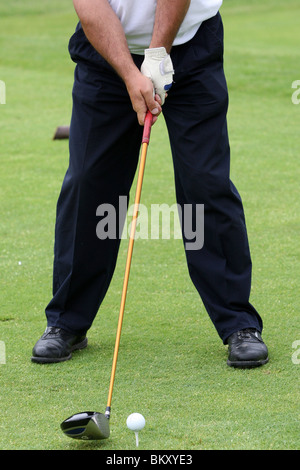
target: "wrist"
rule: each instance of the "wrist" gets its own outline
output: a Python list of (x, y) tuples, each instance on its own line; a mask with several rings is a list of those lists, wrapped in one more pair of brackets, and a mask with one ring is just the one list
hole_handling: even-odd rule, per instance
[[(172, 44), (170, 44), (166, 41), (154, 41), (153, 38), (149, 46), (149, 49), (158, 49), (162, 47), (164, 48), (167, 54), (171, 54), (170, 53), (172, 46)], [(163, 47), (162, 45), (163, 43)]]
[(141, 74), (140, 70), (133, 63), (133, 67), (128, 67), (127, 69), (123, 69), (122, 72), (121, 78), (122, 78), (128, 91), (130, 91), (135, 88), (136, 88), (136, 84), (139, 83), (140, 78)]
[(136, 79), (136, 78), (140, 73), (139, 69), (138, 68), (132, 60), (132, 64), (131, 62), (127, 62), (121, 66), (119, 72), (118, 72), (120, 76), (123, 80), (126, 86), (130, 83)]
[(167, 53), (166, 48), (162, 46), (163, 47), (151, 47), (147, 49), (145, 49), (144, 53), (145, 57), (149, 57), (147, 58), (152, 59), (154, 58), (158, 60), (159, 59), (163, 60), (166, 57)]

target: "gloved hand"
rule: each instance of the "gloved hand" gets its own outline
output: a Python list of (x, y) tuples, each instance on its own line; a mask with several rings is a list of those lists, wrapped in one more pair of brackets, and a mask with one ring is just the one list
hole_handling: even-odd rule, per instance
[(165, 47), (160, 47), (158, 48), (150, 48), (145, 50), (145, 57), (141, 67), (141, 73), (151, 79), (153, 84), (155, 93), (159, 95), (163, 105), (165, 101), (166, 92), (171, 88), (173, 80), (174, 71), (172, 61), (170, 55), (166, 51)]

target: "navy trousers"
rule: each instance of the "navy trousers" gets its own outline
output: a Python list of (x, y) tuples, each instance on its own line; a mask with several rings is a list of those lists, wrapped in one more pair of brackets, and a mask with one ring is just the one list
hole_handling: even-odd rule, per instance
[[(185, 250), (190, 276), (221, 339), (225, 344), (229, 335), (243, 328), (252, 327), (262, 330), (262, 320), (255, 308), (249, 303), (251, 284), (251, 261), (242, 202), (239, 193), (230, 179), (230, 155), (226, 119), (228, 104), (228, 93), (223, 67), (223, 28), (221, 16), (217, 16), (203, 23), (194, 38), (184, 45), (173, 47), (171, 55), (175, 71), (174, 83), (163, 106), (163, 112), (169, 134), (174, 166), (177, 203), (183, 208), (185, 204), (204, 204), (204, 246), (197, 250)], [(86, 332), (91, 326), (109, 286), (115, 268), (120, 240), (108, 238), (100, 241), (96, 234), (96, 209), (101, 204), (113, 204), (118, 211), (119, 196), (129, 196), (139, 157), (142, 129), (133, 110), (125, 85), (109, 65), (88, 42), (79, 23), (68, 45), (72, 60), (76, 62), (73, 92), (73, 106), (70, 130), (70, 160), (58, 201), (55, 235), (53, 285), (53, 297), (46, 309), (48, 326), (61, 327), (72, 333)], [(135, 63), (140, 67), (143, 56), (133, 56)]]

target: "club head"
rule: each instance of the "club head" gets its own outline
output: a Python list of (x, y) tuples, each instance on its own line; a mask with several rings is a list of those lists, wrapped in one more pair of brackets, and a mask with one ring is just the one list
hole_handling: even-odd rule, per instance
[(109, 421), (107, 417), (104, 414), (96, 412), (84, 412), (73, 415), (65, 420), (61, 424), (61, 428), (64, 433), (69, 437), (76, 439), (89, 440), (97, 440), (104, 439), (108, 438), (110, 434)]

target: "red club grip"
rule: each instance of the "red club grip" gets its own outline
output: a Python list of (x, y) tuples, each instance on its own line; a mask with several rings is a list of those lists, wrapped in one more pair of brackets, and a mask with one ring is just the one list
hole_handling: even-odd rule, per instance
[(152, 113), (148, 110), (145, 118), (143, 134), (142, 143), (149, 143), (150, 137), (151, 127), (152, 125), (153, 117)]

